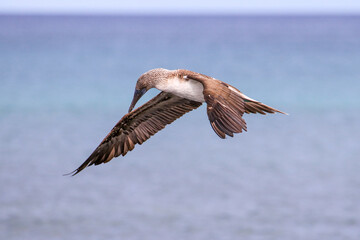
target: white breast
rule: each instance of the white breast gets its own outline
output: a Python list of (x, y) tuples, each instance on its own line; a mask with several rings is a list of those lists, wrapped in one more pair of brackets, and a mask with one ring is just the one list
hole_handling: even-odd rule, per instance
[(203, 85), (199, 82), (192, 80), (186, 80), (176, 77), (171, 79), (170, 79), (165, 83), (160, 83), (155, 87), (158, 89), (162, 91), (169, 92), (183, 98), (189, 99), (195, 101), (202, 102), (206, 101), (204, 100), (203, 91)]

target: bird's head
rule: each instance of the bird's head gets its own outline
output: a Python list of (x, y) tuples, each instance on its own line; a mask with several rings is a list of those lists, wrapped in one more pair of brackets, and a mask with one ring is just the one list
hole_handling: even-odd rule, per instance
[(167, 77), (170, 71), (166, 69), (161, 68), (157, 68), (149, 71), (141, 75), (136, 84), (134, 95), (133, 99), (129, 108), (129, 112), (131, 112), (140, 98), (150, 89), (156, 87), (156, 84), (161, 81), (166, 80)]

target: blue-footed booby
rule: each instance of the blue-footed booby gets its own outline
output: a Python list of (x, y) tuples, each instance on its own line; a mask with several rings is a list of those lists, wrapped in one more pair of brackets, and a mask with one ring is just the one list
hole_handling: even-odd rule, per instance
[[(134, 96), (127, 114), (118, 122), (84, 163), (71, 173), (75, 175), (90, 165), (96, 165), (109, 162), (112, 159), (121, 155), (125, 156), (127, 152), (133, 150), (136, 144), (141, 144), (169, 124), (186, 113), (195, 109), (202, 105), (205, 101), (207, 105), (207, 113), (211, 126), (215, 132), (220, 138), (224, 139), (227, 135), (233, 137), (233, 133), (240, 133), (247, 130), (246, 123), (243, 117), (243, 113), (258, 113), (262, 114), (279, 112), (278, 113), (286, 114), (274, 108), (268, 106), (245, 95), (240, 91), (234, 87), (226, 83), (211, 77), (202, 74), (187, 70), (180, 69), (176, 70), (169, 70), (161, 68), (157, 68), (149, 71), (140, 76), (136, 84)], [(151, 88), (155, 88), (161, 91), (160, 93), (149, 101), (138, 108), (133, 110), (138, 100)]]

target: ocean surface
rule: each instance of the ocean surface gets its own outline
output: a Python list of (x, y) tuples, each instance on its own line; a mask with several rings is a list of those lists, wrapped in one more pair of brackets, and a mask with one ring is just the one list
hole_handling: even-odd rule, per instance
[[(0, 239), (62, 239), (120, 239), (143, 240), (171, 239), (222, 240), (244, 239), (251, 240), (317, 240), (360, 239), (360, 16), (252, 16), (141, 16), (0, 16)], [(88, 168), (75, 177), (62, 176), (76, 168), (87, 158), (108, 132), (128, 110), (137, 78), (144, 72), (157, 67), (172, 69), (184, 68), (209, 75), (233, 85), (250, 97), (286, 112), (291, 115), (245, 115), (249, 131), (224, 140), (219, 139), (210, 127), (205, 105), (178, 120), (124, 157), (117, 158), (106, 164)], [(151, 90), (140, 103), (144, 102), (157, 94), (158, 90)]]

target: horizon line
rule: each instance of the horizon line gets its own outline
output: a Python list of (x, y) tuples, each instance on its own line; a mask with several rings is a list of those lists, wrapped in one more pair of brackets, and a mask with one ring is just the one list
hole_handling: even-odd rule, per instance
[(193, 17), (197, 16), (201, 17), (202, 16), (250, 16), (248, 17), (255, 16), (307, 16), (311, 17), (312, 16), (360, 16), (360, 11), (347, 12), (342, 12), (336, 11), (332, 12), (328, 11), (310, 12), (295, 12), (270, 11), (262, 12), (258, 11), (250, 12), (189, 12), (118, 12), (102, 11), (104, 12), (96, 11), (93, 12), (89, 11), (53, 11), (49, 12), (41, 11), (36, 12), (28, 11), (0, 11), (0, 16), (150, 16), (159, 16), (170, 17), (189, 16)]

